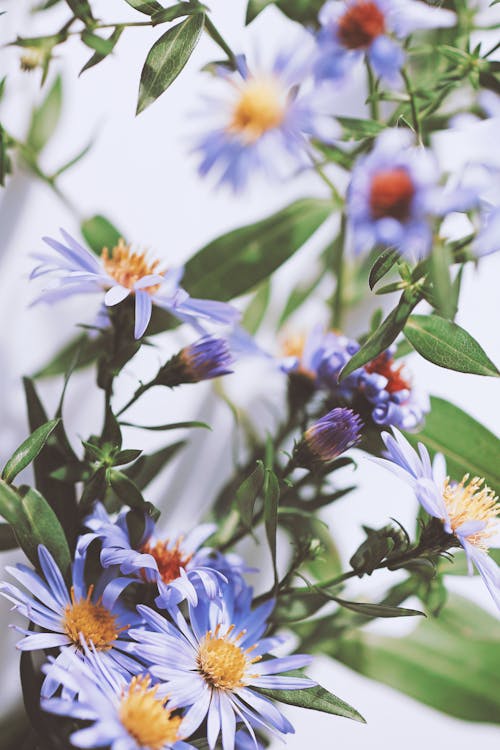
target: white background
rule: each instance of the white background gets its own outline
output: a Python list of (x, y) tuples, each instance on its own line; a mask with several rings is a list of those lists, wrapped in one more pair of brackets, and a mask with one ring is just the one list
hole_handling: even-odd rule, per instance
[[(299, 196), (324, 194), (324, 188), (310, 175), (279, 185), (259, 183), (238, 198), (198, 178), (189, 148), (192, 137), (203, 129), (200, 101), (211, 81), (198, 73), (200, 67), (220, 54), (211, 41), (204, 38), (182, 76), (165, 95), (138, 118), (134, 117), (139, 75), (147, 49), (162, 30), (127, 29), (113, 57), (79, 78), (76, 74), (91, 54), (78, 40), (64, 46), (51, 74), (63, 71), (65, 88), (63, 117), (57, 134), (42, 157), (47, 170), (56, 168), (94, 136), (95, 143), (90, 155), (61, 182), (82, 217), (99, 212), (109, 217), (131, 241), (152, 249), (170, 264), (178, 265), (213, 237), (233, 227), (262, 217)], [(85, 298), (54, 307), (27, 308), (35, 290), (28, 285), (29, 253), (41, 248), (40, 236), (55, 235), (60, 225), (77, 235), (79, 222), (44, 185), (18, 172), (0, 199), (0, 461), (4, 461), (27, 433), (20, 376), (35, 371), (73, 333), (77, 322), (90, 322), (96, 306)], [(387, 748), (403, 742), (407, 749), (444, 744), (460, 749), (479, 742), (484, 750), (498, 748), (499, 734), (497, 728), (453, 720), (327, 660), (317, 659), (310, 673), (366, 716), (367, 726), (317, 713), (286, 710), (298, 731), (287, 743), (294, 750), (309, 744), (320, 750), (332, 747)], [(202, 513), (231, 460), (231, 417), (219, 404), (217, 417), (210, 389), (202, 388), (149, 397), (130, 415), (138, 421), (154, 423), (201, 417), (215, 424), (213, 433), (192, 433), (192, 446), (175, 469), (155, 483), (150, 499), (165, 506), (164, 521), (173, 527), (194, 522)], [(416, 509), (408, 491), (395, 479), (363, 461), (355, 478), (361, 487), (326, 517), (342, 529), (340, 548), (347, 558), (361, 538), (360, 522), (381, 526), (393, 515), (409, 525)], [(466, 271), (458, 321), (478, 339), (493, 360), (500, 361), (498, 284), (500, 263), (499, 254)], [(410, 362), (415, 380), (433, 394), (447, 397), (495, 431), (500, 414), (497, 382), (493, 380), (444, 371), (414, 356)], [(243, 29), (244, 0), (211, 0), (214, 21), (237, 51), (254, 47), (257, 36), (262, 46), (273, 49), (277, 40), (287, 40), (294, 26), (276, 11), (267, 11), (249, 32)], [(38, 73), (23, 76), (18, 69), (18, 49), (2, 49), (2, 67), (9, 75), (3, 119), (12, 134), (24, 135), (32, 103), (40, 98)], [(263, 426), (272, 419), (282, 384), (277, 374), (245, 368), (227, 388), (240, 403), (249, 403)], [(67, 17), (60, 7), (36, 17), (28, 15), (29, 3), (24, 0), (3, 0), (0, 8), (10, 12), (0, 19), (0, 40), (51, 32)], [(70, 385), (65, 416), (71, 422), (73, 441), (99, 427), (101, 403), (87, 375), (78, 375)], [(130, 364), (120, 381), (117, 403), (123, 401), (139, 377), (154, 373), (156, 364), (190, 337), (184, 332), (160, 338), (159, 345)], [(287, 288), (312, 268), (318, 244), (312, 243), (287, 265), (275, 284), (276, 298), (284, 298)], [(6, 707), (17, 689), (17, 656), (12, 649), (15, 633), (2, 643)], [(93, 2), (97, 16), (110, 21), (143, 20), (121, 0)], [(339, 114), (361, 113), (363, 97), (360, 80), (340, 93), (333, 106)], [(493, 606), (477, 579), (451, 583), (493, 613)], [(126, 447), (150, 448), (168, 442), (168, 438), (129, 431)], [(451, 156), (464, 159), (464, 146), (482, 143), (476, 131), (470, 131)], [(50, 407), (56, 403), (60, 382), (41, 387)], [(382, 631), (394, 635), (412, 626), (388, 620)], [(357, 333), (367, 325), (365, 317), (350, 318), (347, 332)], [(301, 330), (314, 323), (319, 305), (312, 304), (308, 318), (296, 321)], [(7, 604), (0, 604), (3, 623), (10, 621)], [(500, 160), (496, 138), (492, 140), (492, 159)], [(267, 553), (259, 552), (262, 568), (268, 568)], [(375, 304), (367, 290), (367, 308)]]

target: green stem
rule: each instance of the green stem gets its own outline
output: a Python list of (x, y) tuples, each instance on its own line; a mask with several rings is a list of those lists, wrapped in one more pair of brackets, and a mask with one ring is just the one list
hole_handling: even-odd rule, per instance
[(418, 144), (422, 144), (422, 131), (420, 119), (414, 91), (409, 77), (407, 71), (403, 68), (401, 72), (410, 101), (413, 125)]
[(208, 16), (206, 14), (205, 19), (205, 29), (214, 42), (223, 50), (234, 69), (237, 69), (237, 57)]
[(369, 99), (370, 115), (372, 120), (378, 121), (380, 116), (379, 109), (379, 102), (376, 97), (377, 91), (377, 86), (375, 77), (370, 63), (367, 57), (365, 57), (365, 63), (367, 75), (367, 80), (369, 95)]
[(333, 271), (336, 279), (336, 286), (332, 302), (333, 309), (332, 314), (332, 324), (335, 329), (341, 330), (343, 319), (344, 286), (345, 278), (345, 264), (344, 260), (346, 228), (347, 222), (346, 214), (344, 212), (341, 218), (340, 231), (336, 241), (336, 251), (334, 259)]

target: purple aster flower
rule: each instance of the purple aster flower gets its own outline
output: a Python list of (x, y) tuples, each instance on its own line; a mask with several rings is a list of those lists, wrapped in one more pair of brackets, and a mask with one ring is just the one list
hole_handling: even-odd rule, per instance
[(132, 543), (131, 534), (127, 521), (128, 510), (122, 511), (113, 522), (102, 504), (96, 503), (93, 513), (85, 519), (85, 526), (91, 530), (83, 539), (86, 546), (95, 539), (101, 540), (101, 564), (106, 568), (117, 566), (124, 575), (130, 576), (148, 583), (156, 583), (159, 593), (157, 601), (162, 606), (187, 599), (195, 605), (200, 594), (214, 599), (219, 593), (220, 583), (226, 580), (223, 574), (211, 567), (207, 562), (206, 550), (200, 548), (204, 541), (217, 529), (214, 524), (203, 524), (196, 527), (186, 535), (177, 535), (159, 540), (153, 538), (155, 524), (151, 517), (144, 515), (144, 529), (137, 542)]
[(303, 689), (316, 684), (307, 678), (286, 676), (281, 673), (301, 668), (310, 663), (310, 657), (302, 655), (261, 659), (283, 641), (278, 637), (263, 637), (274, 602), (267, 602), (252, 610), (252, 590), (248, 588), (235, 597), (226, 589), (222, 602), (216, 603), (201, 598), (196, 606), (189, 604), (189, 624), (177, 607), (170, 610), (173, 624), (156, 612), (140, 604), (139, 608), (147, 623), (147, 629), (135, 629), (133, 635), (137, 642), (135, 652), (145, 661), (151, 674), (164, 683), (161, 689), (172, 697), (172, 706), (188, 707), (183, 725), (189, 737), (206, 718), (208, 745), (213, 750), (221, 733), (223, 750), (233, 750), (237, 724), (241, 722), (253, 738), (254, 727), (284, 733), (292, 732), (293, 728), (272, 702), (251, 688), (282, 689)]
[[(36, 632), (13, 626), (25, 636), (17, 645), (18, 650), (27, 651), (59, 648), (60, 652), (54, 664), (66, 666), (69, 653), (76, 652), (83, 657), (83, 644), (92, 644), (100, 660), (127, 674), (137, 672), (141, 666), (128, 655), (130, 643), (126, 632), (130, 626), (140, 624), (141, 618), (120, 602), (119, 597), (131, 582), (130, 578), (118, 578), (105, 572), (100, 576), (95, 585), (86, 585), (84, 578), (85, 556), (78, 548), (72, 568), (72, 582), (69, 588), (49, 551), (40, 544), (38, 551), (42, 576), (22, 563), (5, 569), (24, 586), (28, 593), (9, 583), (0, 583), (0, 594), (15, 604), (13, 608), (44, 631)], [(49, 671), (42, 687), (42, 695), (51, 696), (60, 685), (56, 674)]]
[(387, 459), (373, 459), (405, 481), (411, 486), (424, 510), (433, 517), (441, 520), (446, 533), (454, 535), (465, 551), (471, 572), (474, 564), (478, 571), (499, 609), (500, 609), (500, 568), (488, 555), (488, 548), (500, 546), (500, 504), (493, 490), (486, 485), (483, 478), (475, 477), (469, 480), (469, 474), (465, 475), (460, 482), (450, 480), (446, 473), (446, 464), (443, 454), (437, 453), (432, 464), (426, 447), (419, 442), (417, 453), (402, 434), (393, 428), (394, 436), (387, 433), (382, 434), (387, 450)]
[(226, 339), (206, 336), (183, 349), (169, 360), (160, 370), (154, 382), (159, 385), (171, 387), (187, 383), (197, 383), (201, 381), (211, 379), (229, 374), (233, 372), (230, 367), (234, 362), (229, 343)]
[(473, 253), (478, 257), (480, 257), (491, 254), (500, 250), (500, 208), (491, 208), (482, 212), (482, 225), (471, 247)]
[(65, 669), (55, 665), (48, 665), (42, 668), (50, 674), (55, 674), (69, 695), (78, 694), (78, 700), (70, 700), (66, 697), (41, 699), (42, 710), (77, 720), (84, 720), (88, 725), (73, 732), (70, 737), (73, 746), (84, 748), (108, 747), (112, 750), (194, 750), (193, 746), (183, 741), (184, 734), (182, 716), (173, 715), (167, 698), (158, 697), (158, 685), (152, 685), (151, 677), (146, 674), (128, 677), (110, 669), (98, 659), (95, 652), (87, 650), (85, 663), (73, 656)]
[(405, 54), (399, 40), (418, 30), (454, 26), (456, 22), (456, 14), (448, 10), (432, 7), (419, 0), (331, 0), (322, 7), (319, 16), (321, 27), (318, 37), (318, 55), (315, 67), (315, 74), (318, 81), (343, 78), (351, 71), (352, 67), (366, 55), (375, 73), (392, 84), (399, 82), (401, 69), (405, 62)]
[(110, 251), (104, 247), (100, 259), (62, 229), (61, 233), (66, 245), (48, 236), (43, 239), (57, 254), (40, 253), (34, 256), (41, 262), (31, 273), (31, 278), (49, 275), (55, 280), (55, 285), (41, 292), (36, 301), (53, 302), (74, 294), (104, 293), (104, 304), (109, 307), (118, 304), (131, 295), (135, 297), (135, 339), (142, 338), (150, 321), (153, 303), (166, 310), (183, 322), (191, 323), (200, 333), (207, 333), (200, 322), (233, 325), (239, 318), (239, 312), (230, 305), (222, 302), (192, 298), (179, 285), (183, 272), (183, 267), (163, 271), (158, 268), (160, 261), (148, 259), (145, 253), (136, 252), (122, 240)]
[(228, 183), (235, 191), (242, 190), (253, 172), (263, 172), (268, 175), (279, 173), (282, 160), (310, 164), (305, 158), (312, 137), (329, 142), (338, 135), (339, 129), (325, 109), (326, 99), (316, 90), (304, 92), (301, 87), (311, 71), (312, 50), (310, 36), (304, 32), (291, 51), (279, 53), (269, 67), (259, 66), (249, 70), (245, 57), (239, 58), (239, 70), (231, 73), (221, 67), (217, 72), (221, 90), (219, 98), (213, 100), (213, 110), (216, 116), (212, 129), (197, 142), (195, 150), (201, 154), (199, 170), (203, 176), (215, 169), (218, 174), (220, 183)]
[(461, 188), (446, 190), (437, 184), (440, 176), (433, 154), (425, 148), (412, 146), (412, 134), (408, 131), (390, 129), (378, 136), (373, 152), (358, 160), (353, 171), (350, 185), (348, 189), (347, 210), (354, 237), (355, 252), (366, 252), (378, 245), (393, 247), (412, 260), (424, 258), (431, 250), (433, 235), (433, 217), (442, 216), (452, 211), (465, 211), (477, 202), (477, 196), (469, 189)]
[(335, 408), (310, 426), (304, 433), (302, 438), (295, 449), (292, 461), (293, 465), (308, 467), (315, 462), (329, 463), (360, 442), (363, 423), (358, 414), (347, 408)]

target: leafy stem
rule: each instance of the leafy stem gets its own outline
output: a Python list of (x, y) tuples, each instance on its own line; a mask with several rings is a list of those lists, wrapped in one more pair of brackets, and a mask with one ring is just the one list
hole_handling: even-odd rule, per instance
[(403, 68), (401, 72), (405, 85), (406, 90), (409, 98), (413, 125), (417, 141), (421, 146), (422, 142), (422, 130), (420, 118), (417, 105), (415, 93), (413, 89), (412, 84), (408, 75), (407, 71)]

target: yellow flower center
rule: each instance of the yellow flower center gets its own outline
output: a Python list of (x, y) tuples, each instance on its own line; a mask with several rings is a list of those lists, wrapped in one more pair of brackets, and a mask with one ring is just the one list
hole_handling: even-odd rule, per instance
[(444, 482), (443, 497), (449, 515), (451, 527), (454, 533), (465, 522), (481, 521), (486, 524), (483, 529), (467, 537), (468, 542), (484, 550), (488, 550), (488, 539), (495, 533), (496, 522), (500, 513), (500, 504), (493, 490), (484, 484), (484, 478), (474, 477), (469, 482), (469, 474), (466, 474), (459, 484), (452, 484), (448, 477)]
[(302, 361), (306, 340), (306, 336), (303, 334), (294, 334), (283, 341), (282, 350), (285, 357), (296, 357), (298, 360), (298, 366), (295, 372), (300, 374), (309, 378), (315, 379), (316, 376), (314, 372), (304, 366)]
[(276, 80), (272, 78), (257, 78), (247, 80), (240, 90), (240, 95), (233, 110), (232, 117), (228, 128), (229, 132), (239, 134), (246, 142), (251, 143), (255, 142), (266, 132), (280, 126), (284, 119), (286, 112), (286, 96)]
[(168, 547), (169, 540), (159, 541), (152, 546), (148, 544), (144, 545), (141, 550), (142, 553), (151, 555), (156, 561), (161, 578), (167, 584), (171, 582), (179, 577), (181, 569), (185, 569), (186, 566), (192, 558), (192, 554), (185, 555), (180, 548), (182, 539), (178, 539), (173, 547)]
[[(104, 268), (107, 273), (121, 285), (129, 289), (133, 289), (135, 283), (147, 275), (162, 273), (158, 271), (160, 260), (148, 261), (146, 252), (135, 252), (131, 250), (131, 246), (126, 244), (121, 238), (117, 244), (110, 252), (107, 247), (103, 248), (101, 255)], [(152, 294), (158, 290), (159, 285), (154, 285), (143, 290)]]
[(168, 698), (160, 699), (156, 697), (158, 686), (150, 687), (150, 676), (143, 677), (133, 677), (127, 691), (122, 694), (119, 710), (119, 715), (122, 725), (139, 746), (151, 750), (160, 750), (166, 745), (170, 745), (181, 739), (179, 735), (179, 729), (182, 719), (178, 716), (171, 716), (171, 712), (165, 707)]
[[(223, 690), (233, 690), (245, 685), (245, 674), (248, 666), (260, 660), (260, 656), (249, 659), (249, 654), (256, 646), (243, 650), (237, 643), (243, 637), (244, 631), (231, 641), (230, 637), (235, 626), (231, 625), (225, 635), (220, 635), (220, 624), (215, 627), (214, 633), (208, 632), (199, 646), (198, 663), (201, 674), (211, 687)], [(255, 675), (246, 675), (250, 678)]]
[(97, 650), (103, 651), (111, 649), (120, 632), (127, 629), (126, 627), (118, 628), (116, 622), (116, 617), (99, 601), (94, 603), (90, 600), (94, 586), (90, 586), (86, 598), (76, 601), (73, 586), (71, 590), (71, 604), (66, 605), (63, 621), (64, 631), (76, 646), (80, 646), (80, 635), (84, 638), (87, 643), (91, 642)]

